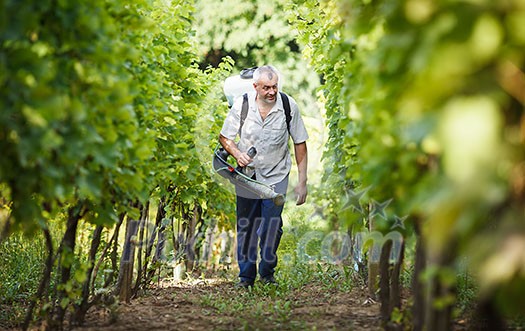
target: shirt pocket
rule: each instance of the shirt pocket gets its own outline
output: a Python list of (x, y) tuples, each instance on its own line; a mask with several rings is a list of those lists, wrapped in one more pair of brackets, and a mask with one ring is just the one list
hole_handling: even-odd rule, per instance
[(277, 121), (273, 123), (272, 124), (269, 131), (270, 136), (269, 139), (270, 145), (275, 146), (281, 146), (285, 144), (285, 142), (287, 135), (287, 130), (285, 121)]

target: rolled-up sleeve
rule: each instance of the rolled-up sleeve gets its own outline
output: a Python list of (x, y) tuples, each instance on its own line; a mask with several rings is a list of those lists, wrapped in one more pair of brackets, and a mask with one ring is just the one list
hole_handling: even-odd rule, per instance
[(230, 110), (223, 124), (221, 131), (221, 135), (231, 140), (235, 140), (239, 130), (240, 124), (240, 110), (242, 106), (242, 97), (236, 100)]
[(305, 142), (309, 137), (307, 132), (299, 110), (297, 103), (290, 97), (291, 100), (290, 105), (291, 111), (290, 134), (294, 144), (299, 144)]

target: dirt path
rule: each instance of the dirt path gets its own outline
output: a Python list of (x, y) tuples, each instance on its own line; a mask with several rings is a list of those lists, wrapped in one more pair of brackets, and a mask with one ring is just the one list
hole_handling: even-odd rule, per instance
[(236, 289), (231, 281), (209, 279), (177, 284), (169, 284), (151, 289), (141, 297), (135, 299), (129, 304), (118, 304), (112, 313), (108, 308), (98, 308), (90, 310), (85, 327), (74, 330), (251, 330), (353, 330), (357, 331), (380, 330), (379, 307), (377, 303), (366, 304), (365, 290), (355, 288), (346, 293), (335, 289), (330, 290), (320, 284), (310, 284), (298, 289), (289, 290), (283, 295), (278, 290), (259, 287), (251, 291)]

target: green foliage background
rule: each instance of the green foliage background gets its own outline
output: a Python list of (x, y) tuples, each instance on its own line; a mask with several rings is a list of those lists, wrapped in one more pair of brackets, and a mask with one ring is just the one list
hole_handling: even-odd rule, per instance
[[(231, 69), (228, 62), (205, 72), (199, 69), (192, 32), (193, 3), (185, 1), (136, 1), (131, 4), (100, 0), (96, 1), (4, 1), (0, 2), (0, 145), (3, 155), (0, 161), (1, 220), (2, 240), (11, 232), (22, 231), (31, 237), (40, 229), (51, 229), (56, 250), (63, 234), (67, 210), (72, 207), (82, 211), (83, 221), (111, 229), (122, 213), (133, 219), (139, 219), (139, 205), (152, 198), (167, 196), (167, 200), (188, 210), (199, 204), (208, 218), (216, 217), (223, 226), (231, 227), (229, 220), (233, 210), (232, 197), (222, 194), (200, 161), (195, 145), (195, 122), (199, 111), (205, 106), (212, 115), (222, 102), (217, 98), (207, 99)], [(75, 261), (85, 261), (81, 250), (58, 264), (69, 266)], [(59, 289), (65, 287), (72, 298), (79, 294), (78, 288), (58, 284)], [(209, 142), (216, 139), (215, 130), (206, 132), (204, 139)], [(88, 266), (79, 266), (78, 287), (85, 277), (81, 274)], [(207, 208), (207, 201), (215, 201), (220, 208)]]
[(16, 17), (7, 15), (2, 33), (2, 82), (1, 143), (5, 156), (0, 164), (4, 195), (9, 200), (14, 224), (28, 230), (48, 219), (65, 205), (86, 200), (94, 214), (92, 222), (111, 225), (118, 210), (124, 208), (130, 211), (128, 201), (145, 201), (156, 188), (163, 190), (170, 184), (184, 192), (180, 199), (187, 203), (202, 195), (213, 194), (207, 185), (213, 185), (194, 153), (194, 122), (208, 92), (221, 77), (220, 71), (204, 73), (198, 69), (191, 38), (191, 3), (136, 2), (132, 5), (121, 5), (104, 1), (73, 4), (46, 2), (9, 2), (3, 5), (3, 13), (18, 12)]
[(362, 218), (346, 206), (356, 197), (349, 190), (368, 190), (363, 202), (393, 199), (387, 210), (390, 215), (408, 215), (407, 225), (421, 220), (431, 263), (444, 269), (452, 268), (452, 261), (463, 255), (469, 256), (469, 264), (481, 285), (481, 298), (497, 297), (499, 307), (508, 313), (523, 311), (522, 303), (505, 301), (509, 293), (523, 293), (523, 264), (505, 254), (523, 256), (519, 248), (525, 241), (522, 218), (519, 211), (522, 207), (521, 168), (523, 157), (522, 123), (524, 96), (515, 90), (515, 75), (522, 77), (525, 60), (523, 30), (517, 22), (525, 16), (523, 1), (357, 1), (293, 1), (294, 23), (300, 32), (299, 39), (317, 72), (323, 73), (329, 135), (325, 158), (327, 167), (325, 192), (332, 212), (348, 222), (360, 224)]

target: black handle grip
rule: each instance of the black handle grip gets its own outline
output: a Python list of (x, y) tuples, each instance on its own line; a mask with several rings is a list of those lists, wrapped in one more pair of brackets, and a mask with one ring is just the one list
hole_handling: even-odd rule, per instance
[(257, 153), (257, 152), (254, 146), (252, 146), (252, 148), (251, 146), (247, 152), (247, 155), (251, 158), (253, 158)]

